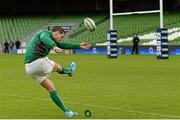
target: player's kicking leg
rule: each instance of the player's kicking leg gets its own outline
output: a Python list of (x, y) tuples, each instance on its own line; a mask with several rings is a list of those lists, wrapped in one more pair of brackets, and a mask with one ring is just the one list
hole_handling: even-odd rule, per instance
[(64, 112), (65, 116), (69, 117), (78, 116), (78, 113), (74, 112), (73, 112), (66, 107), (58, 94), (55, 89), (54, 85), (51, 80), (50, 80), (47, 78), (40, 83), (41, 85), (42, 86), (49, 91), (50, 95), (51, 98), (56, 105)]
[(76, 64), (77, 63), (73, 62), (70, 64), (70, 67), (62, 67), (57, 63), (55, 63), (53, 68), (53, 72), (57, 72), (61, 74), (67, 74), (71, 77), (72, 77), (76, 68)]
[[(66, 116), (70, 117), (75, 116), (79, 115), (75, 112), (70, 111), (64, 104), (57, 92), (56, 93), (55, 87), (51, 80), (48, 79), (49, 74), (52, 72), (57, 72), (61, 74), (69, 74), (67, 75), (72, 76), (76, 67), (75, 63), (72, 63), (69, 68), (64, 68), (62, 67), (58, 64), (53, 61), (49, 60), (46, 56), (45, 58), (40, 58), (30, 64), (26, 64), (25, 67), (27, 74), (28, 74), (44, 87), (50, 94), (50, 96), (55, 104), (64, 112)], [(43, 62), (43, 66), (42, 64)]]

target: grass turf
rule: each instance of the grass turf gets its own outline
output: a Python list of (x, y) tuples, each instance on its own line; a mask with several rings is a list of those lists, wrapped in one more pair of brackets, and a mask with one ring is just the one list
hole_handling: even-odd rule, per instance
[[(53, 73), (50, 78), (54, 83), (57, 90), (67, 106), (80, 114), (77, 118), (85, 118), (84, 111), (88, 109), (92, 114), (91, 118), (142, 118), (146, 119), (151, 118), (180, 118), (180, 86), (179, 88), (180, 82), (180, 56), (170, 56), (170, 60), (157, 60), (155, 56), (139, 56), (122, 55), (117, 59), (108, 59), (103, 55), (51, 55), (48, 57), (64, 66), (68, 66), (74, 60), (77, 64), (77, 69), (74, 76), (70, 78), (66, 75), (60, 75), (56, 73)], [(39, 85), (30, 77), (25, 72), (23, 62), (23, 55), (0, 55), (0, 118), (24, 118), (47, 118), (55, 119), (66, 118), (64, 115), (55, 105), (50, 99), (48, 92)]]

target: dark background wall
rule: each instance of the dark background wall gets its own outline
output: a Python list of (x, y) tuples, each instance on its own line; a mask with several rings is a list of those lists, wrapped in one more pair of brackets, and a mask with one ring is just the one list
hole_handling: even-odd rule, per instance
[[(0, 6), (0, 13), (3, 14), (51, 14), (63, 13), (72, 12), (108, 12), (109, 10), (109, 0), (22, 0), (2, 0)], [(114, 0), (114, 11), (117, 12), (131, 11), (140, 10), (147, 10), (158, 9), (159, 5), (159, 0)], [(180, 10), (180, 0), (164, 0), (164, 10), (167, 11), (176, 11)]]

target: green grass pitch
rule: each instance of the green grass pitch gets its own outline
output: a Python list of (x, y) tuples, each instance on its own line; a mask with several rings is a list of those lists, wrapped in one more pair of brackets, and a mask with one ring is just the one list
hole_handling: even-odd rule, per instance
[[(84, 114), (84, 110), (90, 110), (92, 114), (91, 118), (142, 118), (146, 119), (151, 118), (180, 118), (180, 56), (170, 56), (170, 60), (157, 60), (155, 56), (144, 55), (144, 56), (139, 55), (135, 56), (126, 55), (122, 55), (117, 59), (107, 59), (105, 55), (51, 55), (48, 57), (64, 66), (68, 66), (73, 61), (77, 63), (77, 69), (74, 76), (71, 78), (66, 75), (60, 75), (56, 73), (52, 74), (50, 78), (54, 83), (57, 90), (67, 106), (80, 114), (77, 118), (87, 118)], [(48, 92), (39, 85), (30, 77), (25, 72), (23, 62), (23, 55), (0, 55), (0, 118), (24, 118), (22, 119), (31, 118), (46, 118), (57, 119), (66, 118), (64, 115), (55, 105), (50, 99)]]

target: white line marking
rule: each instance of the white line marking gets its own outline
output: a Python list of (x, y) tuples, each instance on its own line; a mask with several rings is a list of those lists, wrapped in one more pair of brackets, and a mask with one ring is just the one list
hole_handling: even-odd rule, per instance
[[(99, 105), (92, 104), (88, 104), (79, 102), (66, 101), (66, 103), (71, 104), (85, 106), (89, 106), (99, 108), (110, 110), (116, 110), (126, 112), (133, 113), (144, 114), (154, 116), (156, 116), (168, 118), (180, 118), (180, 116), (172, 115), (165, 115), (157, 113), (153, 113), (140, 111), (136, 110), (129, 109), (125, 109), (117, 107), (111, 107)], [(6, 94), (0, 93), (0, 95), (4, 96), (6, 95), (10, 96), (23, 98), (27, 99), (31, 99), (45, 101), (52, 101), (49, 99), (41, 98), (30, 96), (25, 96), (13, 94)]]
[[(92, 95), (88, 95), (76, 96), (68, 96), (69, 97), (79, 97), (77, 98), (82, 97), (89, 98), (94, 97), (92, 98), (97, 97), (116, 97), (121, 95), (102, 95), (98, 94), (100, 95), (94, 95), (90, 96)], [(67, 96), (66, 96), (66, 97), (67, 97)]]
[(97, 105), (93, 104), (89, 104), (77, 102), (67, 102), (70, 104), (74, 104), (78, 105), (76, 104), (81, 105), (88, 106), (100, 108), (112, 110), (117, 110), (125, 112), (133, 113), (144, 114), (149, 115), (162, 117), (171, 118), (180, 118), (180, 116), (172, 115), (165, 115), (157, 113), (152, 113), (146, 112), (135, 110), (129, 109), (125, 109), (117, 107), (112, 107)]

